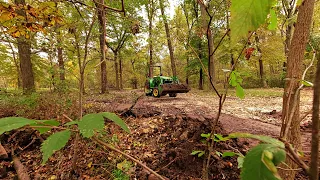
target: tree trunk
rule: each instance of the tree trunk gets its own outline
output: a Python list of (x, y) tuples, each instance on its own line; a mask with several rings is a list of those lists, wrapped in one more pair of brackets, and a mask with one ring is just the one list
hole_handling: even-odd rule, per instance
[(202, 68), (200, 68), (199, 75), (199, 90), (203, 90), (203, 72)]
[(320, 93), (320, 61), (319, 63), (320, 58), (320, 54), (318, 51), (318, 62), (317, 66), (316, 75), (314, 82), (314, 91), (313, 100), (312, 119), (312, 134), (311, 153), (310, 173), (310, 180), (318, 180), (319, 178), (319, 171), (318, 167), (319, 161), (319, 113)]
[[(25, 94), (29, 94), (36, 91), (35, 90), (34, 77), (32, 68), (31, 57), (31, 44), (29, 39), (28, 41), (25, 37), (21, 36), (17, 39), (18, 45), (18, 51), (20, 63), (20, 68), (21, 72), (22, 82), (23, 93)], [(22, 4), (20, 5), (25, 5), (25, 0), (15, 0), (15, 2), (17, 5)], [(26, 15), (25, 11), (21, 10), (19, 10), (18, 13), (20, 15), (26, 17)]]
[(153, 0), (149, 0), (149, 4), (148, 5), (149, 7), (147, 8), (148, 12), (149, 26), (149, 72), (148, 76), (151, 78), (153, 75), (153, 46), (152, 41), (153, 43), (152, 38), (152, 25), (154, 13), (154, 4)]
[(259, 45), (259, 38), (257, 34), (256, 33), (255, 39), (257, 46), (257, 51), (258, 51), (260, 56), (259, 57), (259, 72), (261, 84), (265, 89), (267, 86), (267, 85), (264, 72), (264, 68), (262, 58), (262, 52)]
[(115, 72), (116, 78), (115, 76), (116, 80), (116, 89), (119, 90), (119, 71), (118, 64), (118, 60), (116, 59), (118, 59), (117, 55), (118, 57), (118, 52), (114, 52), (114, 61), (115, 65), (114, 63), (115, 68)]
[(259, 61), (259, 71), (261, 83), (264, 88), (268, 87), (267, 86), (267, 85), (264, 72), (264, 68), (262, 58), (262, 56), (260, 56)]
[[(105, 11), (103, 7), (97, 3), (95, 3), (96, 7), (97, 7), (99, 24), (99, 29), (100, 37), (99, 35), (100, 49), (100, 76), (101, 90), (101, 94), (106, 93), (107, 89), (107, 80), (106, 63), (105, 58), (106, 60), (106, 49), (105, 45), (106, 39), (106, 22)], [(100, 0), (100, 4), (104, 4), (104, 0)]]
[(58, 55), (58, 62), (59, 68), (60, 80), (63, 82), (65, 79), (65, 70), (63, 56), (63, 50), (61, 46), (61, 42), (62, 43), (60, 38), (59, 36), (57, 41), (58, 43), (57, 53)]
[(176, 68), (174, 56), (174, 51), (172, 46), (170, 34), (169, 27), (164, 11), (164, 9), (163, 0), (159, 0), (160, 8), (164, 23), (165, 27), (165, 28), (167, 39), (168, 46), (170, 55), (171, 65), (172, 72), (173, 76), (177, 76)]
[[(209, 56), (208, 65), (209, 81), (209, 85), (210, 85), (210, 81), (213, 82), (215, 82), (215, 76), (214, 57), (213, 52), (214, 48), (214, 45), (212, 31), (210, 28), (212, 17), (211, 17), (207, 14), (206, 9), (207, 7), (201, 2), (200, 1), (200, 6), (202, 22), (202, 28), (203, 30), (206, 35), (208, 43), (207, 45), (208, 47), (208, 58)], [(206, 19), (209, 18), (209, 21)], [(210, 87), (212, 86), (208, 86)]]
[(17, 84), (18, 88), (21, 88), (22, 87), (21, 78), (22, 80), (21, 73), (19, 62), (16, 56), (16, 53), (15, 53), (13, 45), (9, 42), (9, 45), (11, 49), (14, 62), (17, 73)]
[(189, 79), (190, 73), (188, 69), (189, 65), (189, 57), (187, 57), (187, 63), (186, 76), (186, 84), (189, 84)]
[(123, 74), (122, 69), (122, 59), (120, 55), (119, 58), (119, 74), (120, 88), (122, 91), (123, 87), (123, 82), (122, 75), (123, 75), (122, 72)]
[[(298, 91), (302, 74), (302, 62), (304, 58), (304, 54), (306, 46), (309, 36), (312, 19), (315, 0), (304, 0), (299, 9), (296, 26), (294, 31), (292, 40), (290, 45), (287, 63), (287, 73), (286, 78), (290, 80), (286, 81), (283, 98), (283, 105), (281, 134), (279, 135), (283, 138), (288, 140), (297, 150), (301, 149), (300, 119), (299, 109), (300, 101), (300, 91)], [(287, 179), (294, 179), (296, 171), (280, 171), (282, 178)], [(288, 158), (286, 163), (292, 168), (294, 169), (298, 166)], [(292, 116), (292, 123), (288, 124), (288, 119)], [(288, 133), (285, 132), (286, 126), (290, 127)], [(293, 112), (293, 115), (289, 115)]]

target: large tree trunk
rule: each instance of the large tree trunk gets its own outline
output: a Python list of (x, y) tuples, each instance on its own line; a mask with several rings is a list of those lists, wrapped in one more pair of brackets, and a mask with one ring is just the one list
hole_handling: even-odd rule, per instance
[[(101, 90), (101, 94), (106, 93), (107, 89), (107, 81), (106, 64), (106, 60), (105, 62), (106, 56), (106, 49), (105, 44), (106, 38), (106, 22), (105, 11), (103, 7), (97, 3), (96, 4), (97, 9), (98, 13), (99, 27), (100, 38), (99, 36), (100, 46), (100, 76)], [(104, 0), (100, 0), (100, 4), (104, 4)]]
[(168, 46), (170, 55), (171, 65), (172, 72), (173, 76), (177, 76), (175, 61), (174, 56), (174, 51), (172, 46), (170, 34), (169, 27), (164, 11), (164, 9), (163, 0), (159, 0), (161, 13), (162, 14), (165, 27), (165, 28), (167, 39)]
[(312, 116), (312, 134), (311, 153), (310, 173), (310, 180), (318, 180), (319, 178), (319, 129), (319, 113), (320, 93), (320, 61), (319, 63), (320, 58), (320, 54), (318, 51), (317, 56), (318, 63), (317, 66), (316, 74), (314, 82), (314, 88)]
[[(21, 36), (17, 39), (18, 45), (18, 51), (20, 63), (20, 68), (21, 72), (22, 82), (23, 93), (25, 94), (29, 94), (35, 91), (34, 77), (32, 68), (31, 57), (31, 42), (24, 37), (22, 36)], [(25, 5), (25, 0), (15, 0), (15, 2), (18, 6), (18, 4)], [(21, 10), (19, 10), (18, 13), (20, 15), (26, 17), (26, 15), (25, 11)]]
[(149, 0), (148, 9), (147, 7), (148, 13), (149, 25), (148, 29), (149, 33), (149, 43), (148, 41), (149, 45), (149, 72), (148, 76), (151, 78), (153, 75), (153, 46), (152, 41), (153, 43), (152, 38), (152, 25), (154, 13), (154, 4), (153, 0)]
[[(309, 37), (315, 0), (304, 0), (299, 9), (296, 26), (294, 31), (292, 40), (290, 45), (287, 63), (287, 73), (286, 78), (290, 80), (286, 81), (283, 98), (283, 107), (282, 118), (283, 124), (281, 128), (281, 137), (289, 141), (297, 150), (301, 149), (300, 119), (299, 109), (300, 101), (300, 92), (298, 89), (300, 84), (300, 80), (302, 75), (302, 62), (304, 58), (304, 54), (307, 42)], [(280, 171), (281, 175), (284, 179), (294, 179), (296, 171)], [(288, 158), (286, 163), (292, 168), (294, 169), (298, 166)], [(288, 123), (289, 117), (292, 118), (292, 123)], [(290, 126), (289, 130), (287, 135), (286, 132), (287, 126)], [(293, 112), (293, 116), (289, 115)]]

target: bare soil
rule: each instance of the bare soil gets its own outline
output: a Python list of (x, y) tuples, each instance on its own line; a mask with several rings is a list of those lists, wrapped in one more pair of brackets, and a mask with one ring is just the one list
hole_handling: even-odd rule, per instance
[[(144, 96), (143, 91), (123, 91), (119, 92), (113, 92), (111, 97), (88, 95), (84, 105), (86, 113), (106, 111), (115, 112), (123, 116), (132, 132), (131, 134), (126, 134), (117, 127), (110, 123), (105, 131), (117, 135), (105, 140), (138, 159), (162, 175), (170, 179), (201, 179), (203, 157), (189, 155), (194, 150), (205, 150), (205, 144), (201, 142), (201, 134), (210, 132), (211, 125), (217, 112), (218, 104), (218, 99), (211, 93), (190, 92), (186, 94), (179, 94), (174, 98), (167, 96), (157, 98)], [(1, 143), (9, 153), (13, 147), (22, 162), (28, 169), (32, 179), (112, 179), (111, 170), (116, 168), (106, 164), (116, 164), (122, 162), (124, 158), (113, 152), (104, 152), (96, 145), (88, 140), (82, 140), (79, 144), (78, 172), (71, 174), (71, 162), (73, 145), (71, 141), (63, 150), (56, 153), (45, 166), (41, 166), (41, 156), (40, 149), (41, 139), (33, 130), (24, 130), (22, 131), (15, 131), (2, 136)], [(233, 132), (243, 132), (278, 137), (280, 130), (282, 97), (247, 97), (243, 100), (233, 97), (228, 97), (223, 109), (223, 113), (220, 118), (217, 133), (224, 135)], [(239, 179), (240, 171), (237, 167), (236, 157), (223, 158), (218, 156), (214, 156), (209, 175), (211, 179)], [(219, 152), (234, 151), (245, 154), (251, 146), (255, 145), (257, 141), (239, 139), (217, 144), (215, 149)], [(132, 179), (146, 179), (151, 180), (155, 178), (139, 166), (133, 166), (128, 172)], [(308, 127), (303, 127), (302, 132), (303, 138), (302, 142), (305, 155), (305, 161), (309, 160), (311, 136)], [(35, 114), (28, 117), (38, 119), (40, 114), (49, 118), (57, 118), (63, 122), (67, 121), (60, 115), (54, 115), (53, 111), (43, 107), (37, 107)], [(301, 111), (306, 112), (311, 108), (312, 92), (308, 90), (303, 90), (302, 95)], [(15, 175), (10, 159), (0, 164), (6, 168), (5, 179), (12, 179)], [(0, 117), (4, 117), (16, 115), (16, 109), (1, 107)], [(76, 116), (77, 111), (72, 109), (63, 112), (71, 116)], [(300, 173), (297, 179), (304, 179)], [(49, 111), (51, 115), (46, 115), (45, 111)], [(311, 120), (308, 115), (305, 121)], [(34, 140), (30, 146), (24, 149)]]

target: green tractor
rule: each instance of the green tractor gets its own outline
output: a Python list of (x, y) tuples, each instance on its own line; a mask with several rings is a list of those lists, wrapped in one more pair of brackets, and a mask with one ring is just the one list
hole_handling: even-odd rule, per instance
[(147, 96), (151, 96), (156, 97), (164, 96), (168, 94), (169, 94), (170, 97), (176, 97), (177, 95), (177, 93), (186, 93), (190, 91), (190, 88), (185, 84), (180, 83), (177, 77), (173, 76), (174, 77), (170, 77), (162, 76), (161, 70), (161, 66), (152, 66), (155, 67), (159, 67), (160, 69), (160, 75), (158, 76), (154, 76), (153, 78), (149, 77), (146, 81), (145, 86), (145, 92)]

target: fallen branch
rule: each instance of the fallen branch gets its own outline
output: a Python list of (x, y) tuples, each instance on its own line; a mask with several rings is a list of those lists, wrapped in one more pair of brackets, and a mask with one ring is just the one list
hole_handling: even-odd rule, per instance
[(114, 147), (113, 147), (110, 145), (102, 141), (95, 136), (94, 137), (93, 135), (92, 140), (95, 142), (100, 145), (105, 149), (109, 149), (119, 153), (123, 155), (129, 159), (133, 161), (141, 166), (151, 173), (155, 175), (157, 177), (162, 180), (166, 180), (165, 178), (160, 175), (156, 172), (151, 169), (144, 164), (138, 160), (127, 154)]
[(30, 180), (30, 178), (27, 172), (27, 170), (24, 165), (20, 162), (19, 158), (13, 155), (13, 161), (14, 167), (17, 173), (19, 179), (24, 180)]

